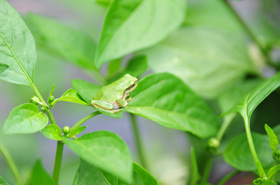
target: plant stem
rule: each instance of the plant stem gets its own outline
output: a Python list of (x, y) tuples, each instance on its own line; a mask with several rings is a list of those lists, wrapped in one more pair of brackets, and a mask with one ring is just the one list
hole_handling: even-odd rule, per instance
[(57, 125), (57, 124), (51, 111), (50, 109), (48, 113), (47, 111), (47, 114), (49, 118), (51, 123), (55, 125)]
[(64, 144), (62, 141), (57, 141), (57, 144), (56, 155), (54, 167), (53, 174), (53, 179), (55, 183), (56, 181), (57, 185), (59, 181), (59, 177), (61, 166), (63, 154), (63, 150)]
[(16, 183), (17, 185), (21, 185), (22, 183), (19, 173), (18, 169), (17, 169), (16, 165), (11, 156), (3, 144), (0, 143), (0, 152), (7, 162), (14, 177), (16, 181)]
[(81, 125), (88, 120), (102, 113), (98, 112), (100, 111), (95, 111), (97, 112), (94, 112), (86, 116), (77, 122), (71, 129), (72, 130), (79, 127)]
[(240, 16), (231, 5), (227, 0), (223, 0), (224, 4), (228, 7), (229, 11), (234, 15), (237, 20), (246, 32), (248, 35), (255, 43), (258, 47), (263, 56), (268, 64), (272, 64), (269, 56), (266, 50), (265, 49), (254, 34), (247, 25), (242, 19)]
[(238, 174), (239, 173), (241, 172), (237, 170), (235, 171), (234, 171), (228, 174), (224, 177), (223, 176), (223, 180), (222, 178), (217, 185), (222, 185), (234, 176)]
[(204, 170), (201, 180), (200, 185), (202, 185), (207, 182), (210, 174), (213, 162), (213, 160), (212, 155), (207, 161), (205, 167), (204, 166)]
[(250, 149), (252, 155), (258, 170), (259, 175), (261, 178), (265, 178), (267, 177), (265, 172), (260, 162), (255, 149), (251, 133), (250, 126), (250, 122), (249, 117), (248, 119), (246, 112), (245, 114), (246, 116), (244, 118), (245, 124), (245, 128), (248, 142)]
[(130, 116), (133, 130), (135, 143), (136, 144), (137, 152), (139, 156), (140, 162), (144, 168), (147, 168), (146, 161), (144, 155), (142, 143), (142, 141), (139, 130), (136, 118), (134, 114), (129, 114)]
[(224, 119), (223, 123), (222, 124), (222, 125), (219, 130), (216, 138), (217, 138), (220, 142), (222, 138), (227, 129), (232, 121), (236, 116), (238, 114), (234, 113), (233, 114), (227, 115), (226, 116)]

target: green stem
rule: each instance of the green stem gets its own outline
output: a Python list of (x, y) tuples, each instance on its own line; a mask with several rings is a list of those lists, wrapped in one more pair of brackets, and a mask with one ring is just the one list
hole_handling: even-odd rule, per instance
[(94, 112), (86, 116), (77, 122), (71, 129), (72, 130), (79, 127), (81, 125), (88, 120), (102, 113), (98, 112), (100, 111), (95, 111), (97, 112)]
[(51, 111), (50, 109), (48, 113), (47, 111), (47, 114), (51, 123), (55, 125), (57, 125), (57, 124)]
[(234, 171), (228, 174), (224, 177), (223, 176), (223, 180), (222, 178), (217, 185), (224, 185), (224, 183), (225, 183), (230, 179), (239, 173), (241, 172), (237, 170), (235, 171)]
[(222, 125), (219, 130), (216, 138), (217, 138), (220, 142), (224, 134), (234, 118), (235, 118), (237, 114), (235, 113), (225, 116), (224, 120), (222, 124)]
[(242, 19), (240, 16), (231, 5), (227, 0), (223, 0), (223, 1), (228, 8), (230, 12), (234, 15), (237, 20), (246, 32), (248, 35), (255, 43), (258, 47), (262, 54), (268, 64), (272, 64), (269, 56), (265, 49), (254, 34), (247, 25)]
[[(259, 175), (261, 178), (265, 178), (267, 177), (265, 172), (263, 168), (261, 163), (260, 162), (255, 149), (251, 133), (250, 126), (250, 121), (248, 117), (247, 116), (245, 116), (244, 119), (245, 123), (245, 127), (247, 138), (251, 153), (253, 157), (255, 163), (257, 167)], [(245, 115), (248, 115), (246, 113), (245, 113)]]
[(5, 146), (0, 143), (0, 152), (5, 159), (9, 166), (16, 181), (16, 183), (17, 185), (21, 185), (22, 183), (19, 172), (14, 161), (13, 160), (11, 156), (5, 147)]
[(53, 179), (58, 185), (59, 179), (59, 177), (61, 166), (63, 154), (63, 150), (64, 144), (62, 141), (57, 141), (57, 144), (56, 155), (54, 167), (53, 174)]
[(204, 166), (204, 170), (201, 180), (200, 185), (202, 185), (207, 182), (210, 175), (211, 170), (213, 162), (213, 160), (212, 156), (211, 156), (206, 163), (205, 168)]
[(147, 167), (146, 162), (144, 155), (143, 149), (142, 142), (137, 122), (136, 117), (134, 114), (129, 114), (130, 116), (133, 130), (135, 143), (136, 144), (137, 152), (139, 156), (140, 162), (145, 169)]

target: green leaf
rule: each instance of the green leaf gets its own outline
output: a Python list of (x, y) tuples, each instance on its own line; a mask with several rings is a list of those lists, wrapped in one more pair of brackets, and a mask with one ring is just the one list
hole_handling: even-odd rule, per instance
[(115, 134), (111, 132), (105, 131), (99, 131), (95, 132), (83, 135), (83, 136), (76, 140), (71, 140), (67, 138), (63, 138), (63, 142), (73, 151), (77, 154), (84, 160), (93, 165), (113, 175), (118, 177), (128, 183), (132, 182), (132, 173), (131, 156), (128, 148), (124, 141), (120, 137)]
[(96, 47), (95, 43), (91, 37), (79, 31), (65, 25), (59, 22), (46, 17), (41, 16), (34, 14), (29, 14), (26, 21), (36, 39), (38, 45), (41, 45), (50, 50), (54, 50), (56, 55), (79, 67), (86, 69), (95, 69), (94, 62), (94, 58)]
[(98, 68), (106, 62), (123, 56), (129, 53), (152, 45), (158, 42), (167, 36), (171, 32), (181, 25), (184, 19), (186, 7), (186, 0), (172, 0), (174, 1), (166, 0), (126, 0), (124, 1), (113, 1), (108, 10), (103, 26), (97, 50), (95, 63)]
[[(110, 76), (111, 77), (107, 80), (110, 82), (113, 82), (119, 79), (126, 74), (131, 74), (129, 75), (137, 77), (139, 76), (148, 70), (148, 64), (147, 57), (143, 55), (139, 55), (141, 56), (137, 56), (128, 61), (127, 65), (126, 66), (124, 70), (114, 75)], [(110, 65), (112, 63), (111, 61)]]
[[(105, 172), (88, 163), (83, 160), (80, 161), (80, 166), (77, 172), (77, 176), (78, 176), (76, 180), (78, 185), (109, 185), (107, 184), (114, 185), (129, 185), (119, 180), (119, 178)], [(158, 184), (154, 178), (146, 170), (137, 164), (133, 162), (133, 179), (134, 177), (133, 185), (158, 185)]]
[(33, 37), (21, 17), (13, 7), (5, 0), (0, 0), (0, 24), (0, 63), (5, 64), (9, 66), (3, 73), (0, 73), (0, 80), (8, 81), (8, 82), (25, 85), (30, 85), (30, 81), (32, 81), (36, 60), (36, 56), (35, 43)]
[(1, 64), (0, 62), (0, 73), (2, 73), (7, 69), (10, 67), (6, 64)]
[(277, 185), (274, 181), (270, 180), (268, 180), (264, 182), (263, 181), (262, 185)]
[(53, 106), (59, 101), (64, 101), (69, 102), (76, 103), (84, 105), (89, 105), (88, 103), (83, 100), (76, 90), (72, 89), (68, 89), (60, 98), (56, 99), (52, 102), (52, 106)]
[(95, 84), (89, 82), (84, 80), (79, 79), (75, 79), (71, 81), (71, 84), (72, 86), (85, 101), (89, 104), (90, 104), (93, 97), (101, 88), (102, 86)]
[(142, 74), (148, 70), (148, 61), (146, 56), (142, 55), (138, 56), (137, 56), (131, 59), (128, 63), (125, 69), (125, 74), (129, 74), (133, 76), (137, 76), (136, 77)]
[(271, 179), (276, 172), (280, 171), (280, 164), (278, 164), (270, 168), (267, 174), (268, 179)]
[(189, 184), (192, 185), (196, 185), (199, 180), (200, 180), (200, 175), (198, 170), (198, 166), (195, 152), (193, 148), (191, 148), (191, 173), (192, 171), (190, 178)]
[(110, 3), (111, 5), (112, 0), (96, 0), (98, 4), (103, 5), (101, 6), (109, 7)]
[(277, 147), (279, 143), (277, 137), (271, 128), (266, 124), (265, 125), (265, 129), (269, 137), (270, 146), (273, 151), (276, 151), (277, 149)]
[(256, 107), (269, 95), (275, 90), (279, 87), (280, 83), (280, 72), (275, 75), (261, 84), (261, 85), (256, 88), (246, 96), (234, 107), (229, 111), (228, 112), (228, 113), (235, 112), (239, 112), (245, 120), (246, 116), (247, 117), (250, 119), (251, 116)]
[(236, 83), (243, 80), (244, 76), (249, 72), (253, 73), (256, 72), (247, 52), (247, 45), (244, 38), (237, 34), (215, 28), (199, 27), (182, 27), (182, 28), (174, 32), (166, 39), (157, 45), (146, 50), (138, 52), (147, 56), (150, 67), (155, 72), (169, 72), (179, 77), (185, 82), (198, 94), (207, 98), (212, 98), (216, 97)]
[(41, 130), (41, 134), (50, 139), (59, 141), (62, 140), (62, 130), (56, 125), (52, 124), (45, 127), (45, 128)]
[(5, 134), (23, 134), (34, 133), (41, 130), (42, 129), (46, 126), (48, 122), (48, 118), (47, 117), (44, 113), (40, 112), (39, 113), (39, 109), (36, 105), (29, 103), (27, 104), (23, 104), (14, 108), (9, 115), (6, 121), (5, 121), (3, 129)]
[(0, 185), (9, 185), (3, 178), (3, 177), (0, 176)]
[[(241, 171), (253, 171), (257, 170), (257, 168), (254, 162), (248, 143), (246, 136), (246, 134), (245, 133), (235, 137), (229, 142), (228, 146), (225, 151), (224, 156), (225, 159), (228, 164), (237, 169)], [(271, 166), (274, 162), (273, 158), (272, 157), (272, 151), (270, 148), (269, 143), (269, 139), (266, 135), (262, 135), (257, 133), (252, 133), (252, 136), (256, 150), (258, 156), (262, 165), (266, 168)]]
[(34, 166), (29, 181), (28, 185), (56, 185), (56, 184), (49, 175), (43, 167), (41, 163), (41, 160), (38, 160)]
[(204, 1), (206, 0), (197, 0), (193, 1), (189, 1), (187, 14), (186, 17), (184, 24), (186, 25), (195, 26), (200, 26), (213, 27), (217, 28), (234, 32), (239, 32), (244, 31), (240, 24), (233, 15), (228, 9), (223, 1), (210, 0)]
[(219, 126), (219, 122), (217, 118), (203, 100), (198, 96), (176, 76), (166, 73), (160, 73), (156, 74), (153, 74), (146, 77), (140, 81), (137, 88), (132, 92), (132, 99), (129, 104), (125, 109), (128, 112), (136, 114), (149, 119), (167, 127), (187, 131), (203, 138), (215, 135), (217, 133)]
[(79, 134), (84, 131), (87, 127), (88, 126), (81, 126), (79, 127), (74, 129), (70, 131), (70, 137), (75, 136)]

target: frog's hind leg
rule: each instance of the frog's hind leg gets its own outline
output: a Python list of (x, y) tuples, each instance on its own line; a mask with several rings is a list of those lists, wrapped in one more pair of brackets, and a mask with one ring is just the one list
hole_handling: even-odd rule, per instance
[(128, 105), (127, 101), (122, 99), (120, 99), (116, 100), (116, 101), (119, 107), (124, 107)]
[(111, 103), (101, 100), (93, 100), (92, 99), (91, 104), (93, 107), (98, 107), (96, 108), (101, 109), (105, 111), (112, 110), (114, 109), (114, 105), (111, 104)]

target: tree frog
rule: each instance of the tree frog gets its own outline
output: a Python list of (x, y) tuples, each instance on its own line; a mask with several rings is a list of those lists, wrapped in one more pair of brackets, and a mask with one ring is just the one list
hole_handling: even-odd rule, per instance
[(91, 105), (98, 110), (108, 113), (116, 113), (124, 109), (123, 108), (123, 107), (127, 106), (129, 101), (131, 100), (130, 93), (131, 92), (137, 87), (138, 83), (138, 79), (126, 73), (123, 77), (116, 81), (106, 86), (102, 87), (100, 91), (95, 95), (91, 101)]

